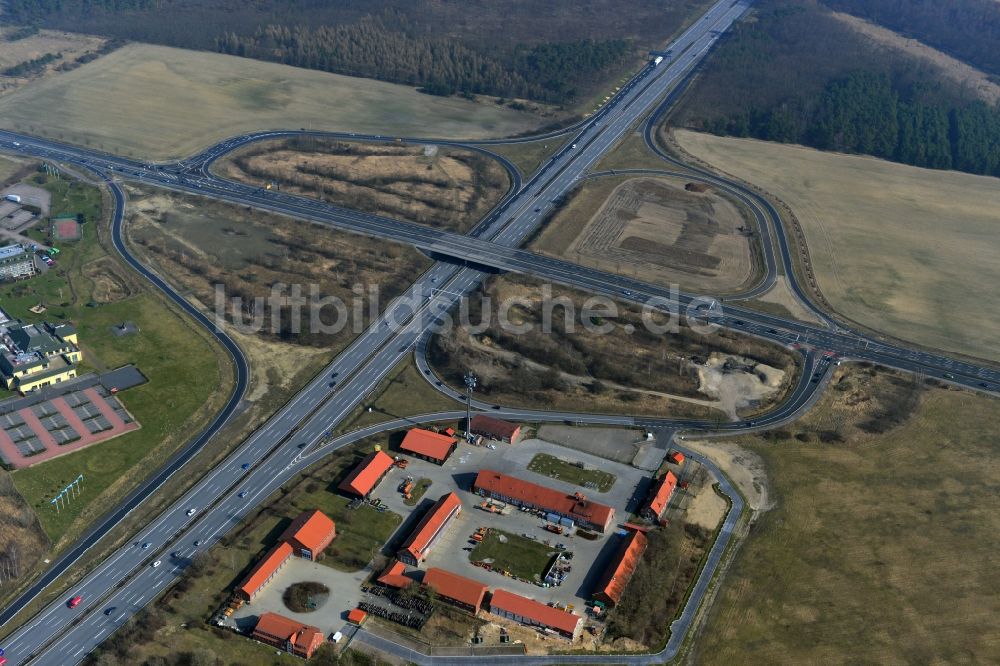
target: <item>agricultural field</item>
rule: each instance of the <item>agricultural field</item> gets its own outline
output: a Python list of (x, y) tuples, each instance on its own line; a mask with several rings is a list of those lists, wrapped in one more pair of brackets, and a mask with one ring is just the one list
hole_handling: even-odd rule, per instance
[(702, 443), (709, 455), (763, 460), (770, 509), (758, 516), (718, 592), (696, 648), (695, 661), (714, 664), (743, 663), (993, 663), (1000, 660), (1000, 630), (991, 619), (1000, 614), (1000, 591), (995, 573), (995, 554), (1000, 545), (1000, 502), (994, 489), (1000, 484), (1000, 468), (995, 464), (1000, 428), (996, 398), (926, 382), (909, 375), (871, 367), (845, 364), (834, 373), (832, 386), (804, 419), (774, 432)]
[(506, 171), (497, 161), (475, 152), (445, 146), (366, 143), (299, 137), (251, 145), (214, 166), (217, 173), (227, 178), (258, 186), (276, 186), (285, 192), (317, 198), (355, 210), (374, 213), (436, 227), (465, 232), (491, 209), (510, 188), (510, 180)]
[(541, 118), (494, 104), (422, 94), (409, 87), (218, 54), (142, 44), (131, 44), (65, 74), (38, 81), (0, 99), (0, 126), (143, 159), (160, 160), (184, 157), (226, 137), (257, 130), (307, 127), (313, 129), (456, 138), (502, 137), (529, 131), (541, 124)]
[[(764, 410), (778, 401), (795, 381), (797, 360), (785, 349), (731, 332), (698, 333), (679, 323), (674, 331), (659, 313), (647, 313), (646, 322), (638, 305), (608, 302), (609, 310), (591, 313), (584, 323), (583, 306), (589, 296), (520, 276), (506, 276), (488, 281), (484, 299), (470, 298), (468, 326), (456, 326), (434, 337), (429, 350), (431, 363), (450, 386), (462, 386), (464, 372), (470, 369), (480, 378), (477, 393), (480, 399), (505, 405), (589, 412), (670, 415), (678, 417), (732, 419)], [(512, 306), (506, 314), (510, 326), (500, 323), (507, 304)], [(663, 333), (651, 329), (647, 324), (663, 325)], [(523, 327), (517, 335), (510, 327)], [(483, 313), (484, 304), (492, 309)]]
[(994, 333), (1000, 328), (1000, 295), (993, 287), (1000, 275), (996, 251), (1000, 244), (1000, 181), (994, 178), (916, 168), (863, 157), (826, 153), (795, 146), (677, 131), (675, 140), (683, 150), (729, 174), (760, 187), (786, 203), (800, 223), (819, 289), (836, 311), (866, 327), (926, 346), (993, 360), (1000, 360), (1000, 341)]
[(104, 38), (51, 30), (42, 30), (25, 37), (11, 40), (11, 36), (17, 34), (21, 29), (4, 25), (4, 36), (0, 38), (0, 73), (20, 68), (24, 71), (7, 76), (0, 76), (0, 98), (24, 86), (28, 81), (57, 74), (64, 69), (80, 66), (77, 60), (81, 58), (85, 60), (96, 57), (97, 53), (106, 42)]
[(666, 177), (617, 177), (585, 182), (554, 215), (530, 246), (534, 250), (581, 264), (663, 285), (679, 284), (681, 290), (719, 294), (738, 292), (755, 276), (755, 257), (748, 222), (741, 207), (709, 188)]

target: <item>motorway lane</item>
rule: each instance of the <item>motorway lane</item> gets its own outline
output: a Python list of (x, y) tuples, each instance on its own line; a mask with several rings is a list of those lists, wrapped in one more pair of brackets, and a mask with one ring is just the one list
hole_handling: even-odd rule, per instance
[[(209, 547), (283, 483), (332, 452), (366, 437), (416, 423), (463, 418), (462, 410), (377, 424), (342, 436), (321, 445), (328, 422), (342, 420), (358, 402), (350, 397), (364, 394), (382, 378), (379, 372), (356, 377), (339, 400), (332, 402), (283, 444), (275, 454), (264, 460), (244, 478), (240, 478), (238, 468), (226, 469), (234, 478), (226, 496), (191, 529), (169, 526), (161, 527), (161, 532), (173, 530), (176, 537), (164, 543), (157, 552), (150, 551), (132, 579), (104, 599), (92, 601), (102, 612), (89, 614), (83, 621), (61, 636), (35, 664), (76, 664), (95, 645), (162, 590), (187, 567), (197, 550)], [(535, 410), (503, 409), (490, 412), (509, 419), (556, 422), (572, 420), (581, 424), (639, 426), (670, 433), (679, 428), (688, 428), (709, 422), (607, 415), (585, 415), (568, 412), (542, 412)], [(692, 601), (671, 628), (678, 641), (684, 636), (737, 520), (742, 512), (742, 501), (719, 470), (709, 461), (705, 461), (717, 476), (736, 509), (728, 515), (720, 537), (691, 597)], [(807, 409), (818, 394), (817, 385), (804, 380), (799, 383), (791, 399), (774, 412), (775, 423), (796, 419)], [(426, 323), (415, 319), (407, 328), (411, 335), (420, 335)], [(391, 367), (408, 353), (400, 348), (385, 360)], [(675, 443), (676, 447), (700, 460), (700, 455)], [(148, 563), (158, 558), (162, 564), (154, 570)], [(115, 579), (110, 577), (100, 582), (110, 587)], [(299, 443), (306, 443), (311, 452), (305, 453)], [(239, 493), (245, 490), (248, 496), (240, 498)], [(200, 547), (193, 546), (196, 539), (201, 541)], [(761, 416), (760, 423), (771, 419)], [(110, 616), (102, 613), (113, 608)], [(807, 359), (806, 368), (814, 366)]]
[[(397, 350), (377, 354), (373, 359), (373, 363), (367, 365), (357, 375), (356, 381), (361, 382), (362, 387), (373, 387), (390, 367), (408, 351), (410, 345), (422, 328), (418, 327), (407, 331), (403, 331), (399, 338), (407, 343)], [(326, 419), (331, 416), (338, 418), (336, 410), (345, 408), (349, 410), (351, 406), (335, 399), (340, 395), (346, 395), (346, 392), (338, 392), (334, 394), (334, 399), (322, 407), (324, 422), (320, 423), (313, 419), (307, 425), (312, 424), (313, 430), (321, 429), (330, 423)], [(522, 222), (522, 225), (510, 224), (496, 236), (500, 242), (509, 243), (517, 242), (519, 235), (523, 236), (529, 226), (530, 222)], [(450, 287), (456, 289), (455, 293), (462, 289), (468, 289), (475, 285), (481, 277), (477, 271), (464, 270), (455, 276), (454, 282)], [(563, 169), (542, 187), (542, 191), (547, 191), (550, 186), (554, 188), (565, 188), (573, 182), (571, 173), (567, 173), (568, 169)], [(605, 148), (613, 142), (610, 138), (602, 146), (600, 132), (596, 132), (592, 138), (588, 138), (588, 143), (583, 148), (582, 154), (592, 146), (597, 146), (595, 152)], [(187, 182), (187, 176), (180, 175), (175, 179), (179, 182)], [(287, 442), (279, 449), (279, 453), (284, 453), (283, 449), (288, 448), (289, 443)], [(611, 118), (612, 122), (624, 122), (623, 118)], [(155, 570), (154, 575), (159, 576), (165, 575), (159, 570)], [(439, 300), (441, 292), (432, 298), (435, 302)], [(207, 183), (195, 180), (195, 184), (201, 186)], [(349, 403), (351, 399), (358, 400), (357, 393), (351, 398), (347, 398)], [(707, 46), (696, 52), (703, 53)], [(519, 210), (524, 213), (524, 205)], [(334, 413), (327, 413), (332, 409)], [(593, 157), (599, 157), (599, 153)], [(393, 342), (393, 347), (397, 344)], [(283, 469), (288, 469), (288, 465)]]
[[(186, 516), (189, 509), (207, 506), (230, 486), (230, 480), (245, 475), (242, 464), (254, 465), (265, 458), (277, 440), (284, 440), (318, 407), (321, 411), (299, 429), (303, 442), (319, 441), (344, 414), (350, 411), (412, 347), (417, 337), (413, 315), (416, 310), (426, 316), (432, 304), (449, 309), (452, 296), (438, 296), (433, 303), (430, 294), (433, 280), (444, 281), (459, 271), (455, 266), (437, 264), (416, 281), (407, 293), (389, 303), (376, 323), (368, 328), (320, 374), (243, 444), (175, 503), (139, 532), (133, 545), (122, 549), (100, 565), (75, 588), (74, 594), (81, 594), (85, 600), (74, 610), (67, 609), (64, 598), (53, 603), (9, 638), (7, 652), (12, 664), (19, 663), (16, 659), (32, 653), (51, 639), (57, 629), (93, 606), (112, 582), (144, 565), (157, 554), (171, 535), (200, 519), (200, 511), (193, 516)], [(390, 352), (381, 356), (379, 364), (365, 364), (374, 350), (388, 345)], [(284, 443), (294, 456), (301, 452), (298, 438), (294, 444)], [(148, 551), (134, 544), (152, 543)], [(468, 289), (474, 283), (466, 281), (461, 284)]]
[(180, 451), (175, 454), (151, 477), (134, 490), (114, 509), (100, 518), (77, 542), (73, 548), (62, 555), (24, 592), (0, 613), (0, 625), (8, 621), (64, 572), (107, 533), (189, 461), (225, 425), (235, 412), (246, 391), (249, 372), (248, 363), (241, 349), (224, 331), (215, 328), (209, 318), (195, 308), (155, 274), (146, 269), (129, 254), (122, 241), (122, 230), (124, 210), (124, 194), (116, 185), (106, 180), (115, 201), (111, 227), (113, 244), (124, 260), (175, 303), (210, 331), (228, 353), (234, 365), (234, 387), (227, 401), (211, 422)]
[[(441, 309), (436, 313), (429, 307), (421, 309), (412, 321), (420, 326), (409, 325), (396, 334), (387, 323), (388, 334), (394, 338), (389, 351), (375, 355), (371, 362), (361, 367), (364, 356), (360, 354), (354, 360), (349, 353), (344, 355), (348, 360), (357, 362), (359, 370), (349, 382), (362, 384), (362, 390), (335, 391), (333, 398), (321, 406), (322, 424), (315, 415), (302, 429), (329, 428), (331, 415), (334, 423), (341, 418), (381, 379), (410, 348), (424, 329), (424, 312), (430, 322), (451, 308), (458, 296), (478, 284), (482, 276), (478, 271), (463, 269), (450, 281), (448, 291), (439, 291), (427, 299), (433, 304), (440, 303)], [(611, 145), (618, 139), (608, 134), (601, 143), (597, 123), (592, 123), (582, 136), (588, 142), (563, 169), (540, 188), (539, 194), (567, 189), (575, 178), (573, 165), (578, 163), (577, 173), (582, 173)], [(163, 537), (183, 527), (186, 522), (186, 509), (203, 497), (202, 492), (210, 496), (219, 491), (218, 487), (212, 485), (214, 473), (196, 486), (185, 499), (185, 503), (178, 503), (150, 525), (140, 539)], [(100, 567), (83, 584), (95, 587), (94, 604), (98, 600), (100, 588), (107, 589), (107, 580), (101, 576), (119, 576), (126, 571), (134, 571), (148, 561), (142, 548), (126, 549)], [(15, 652), (32, 653), (49, 640), (46, 629), (57, 624), (50, 620), (65, 609), (53, 605), (37, 619), (34, 624), (14, 637)], [(616, 119), (611, 112), (617, 104), (610, 104), (602, 117), (612, 116), (610, 125), (619, 136), (659, 93), (649, 84), (636, 94), (639, 104), (633, 105), (631, 100), (621, 106), (622, 111)], [(515, 243), (529, 230), (528, 224), (539, 219), (537, 215), (522, 216), (526, 209), (533, 204), (529, 201), (515, 209), (515, 215), (522, 214), (521, 221), (513, 224), (499, 217), (495, 222), (502, 231), (493, 235), (504, 242)], [(314, 402), (320, 403), (310, 395), (323, 385), (315, 380), (287, 409), (284, 414), (296, 412), (297, 417)], [(373, 350), (371, 336), (377, 337), (381, 327), (375, 325), (358, 342), (367, 351)], [(155, 589), (157, 580), (164, 576), (167, 569), (156, 568), (151, 575), (155, 577), (147, 589)], [(253, 443), (249, 443), (234, 455), (257, 455)], [(182, 174), (167, 179), (186, 184), (187, 177)], [(444, 272), (455, 271), (454, 267), (440, 265), (434, 269)], [(47, 148), (34, 153), (42, 157), (49, 157)], [(587, 137), (586, 131), (596, 130), (593, 140)], [(270, 430), (266, 427), (260, 431), (262, 440)], [(65, 155), (53, 154), (53, 158), (66, 159)], [(146, 166), (139, 166), (140, 175), (146, 171)], [(393, 306), (387, 312), (387, 316), (396, 312)], [(287, 440), (278, 451), (289, 446)], [(106, 168), (114, 170), (115, 165), (107, 164)], [(264, 460), (280, 459), (279, 455)], [(417, 291), (424, 291), (418, 282)], [(485, 225), (485, 231), (495, 225)], [(196, 186), (204, 184), (195, 179)], [(57, 647), (58, 654), (62, 655), (63, 651)], [(404, 343), (396, 349), (399, 340)], [(219, 470), (230, 467), (224, 464)], [(85, 161), (86, 166), (96, 166)], [(125, 170), (119, 165), (119, 171)]]

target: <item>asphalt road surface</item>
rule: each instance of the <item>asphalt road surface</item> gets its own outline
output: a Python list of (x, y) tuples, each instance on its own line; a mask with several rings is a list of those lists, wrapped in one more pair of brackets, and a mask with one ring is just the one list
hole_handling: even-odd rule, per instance
[[(577, 135), (538, 175), (521, 185), (467, 237), (335, 208), (322, 203), (227, 182), (210, 175), (211, 161), (245, 143), (290, 134), (285, 132), (261, 133), (234, 138), (177, 165), (152, 165), (0, 131), (0, 147), (178, 190), (203, 194), (410, 244), (454, 261), (437, 263), (416, 281), (408, 293), (388, 305), (383, 315), (256, 433), (175, 503), (144, 527), (135, 538), (89, 573), (68, 596), (80, 594), (84, 601), (72, 611), (62, 599), (46, 607), (7, 640), (8, 663), (74, 664), (184, 571), (197, 551), (209, 547), (288, 478), (350, 440), (330, 440), (329, 431), (351, 413), (386, 374), (424, 339), (425, 332), (483, 279), (482, 266), (518, 271), (587, 290), (662, 308), (699, 306), (694, 296), (671, 294), (660, 288), (514, 249), (540, 225), (555, 201), (571, 189), (612, 146), (676, 84), (680, 82), (749, 3), (724, 1), (715, 5), (671, 46), (673, 59), (643, 69), (599, 113), (572, 129)], [(970, 386), (1000, 381), (995, 371), (938, 355), (877, 343), (842, 329), (811, 326), (726, 305), (725, 311), (703, 300), (700, 310), (721, 325), (781, 343), (803, 346), (804, 372), (790, 399), (773, 413), (746, 423), (720, 425), (674, 420), (488, 409), (511, 418), (636, 425), (662, 430), (697, 427), (727, 430), (766, 427), (792, 417), (814, 401), (821, 383), (809, 381), (814, 371), (826, 372), (834, 356), (812, 352), (812, 348), (920, 372)], [(705, 569), (682, 619), (695, 611), (718, 559)], [(668, 651), (680, 644), (688, 624), (675, 625)], [(644, 663), (665, 658), (665, 654), (621, 658), (622, 663)], [(418, 663), (453, 659), (420, 657)], [(362, 633), (356, 640), (376, 640)]]

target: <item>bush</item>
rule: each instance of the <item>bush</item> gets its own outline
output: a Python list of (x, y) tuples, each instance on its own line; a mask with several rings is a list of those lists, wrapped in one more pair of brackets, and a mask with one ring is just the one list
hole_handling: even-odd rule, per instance
[(311, 612), (321, 605), (329, 594), (329, 588), (321, 583), (309, 581), (292, 584), (286, 589), (282, 598), (286, 607), (295, 612)]

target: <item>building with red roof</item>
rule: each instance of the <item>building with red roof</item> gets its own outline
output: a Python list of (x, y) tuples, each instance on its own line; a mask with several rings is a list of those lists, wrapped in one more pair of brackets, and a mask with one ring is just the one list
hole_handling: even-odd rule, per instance
[(679, 465), (683, 464), (685, 460), (685, 456), (682, 452), (675, 450), (670, 453), (668, 457), (669, 461), (674, 464)]
[(423, 459), (440, 465), (444, 463), (457, 447), (457, 440), (453, 437), (428, 430), (415, 428), (408, 431), (400, 445), (401, 450)]
[(489, 609), (492, 614), (511, 619), (522, 624), (548, 629), (571, 640), (575, 640), (579, 636), (583, 623), (582, 617), (567, 611), (555, 608), (539, 602), (505, 590), (497, 589), (492, 595)]
[(580, 493), (568, 494), (490, 470), (480, 470), (473, 485), (473, 491), (482, 496), (486, 496), (520, 506), (539, 509), (568, 518), (581, 525), (605, 532), (612, 523), (615, 511), (612, 507), (592, 501)]
[(360, 626), (367, 620), (368, 614), (367, 612), (359, 608), (355, 608), (348, 612), (347, 619), (348, 622), (355, 625)]
[(491, 439), (508, 443), (516, 443), (520, 437), (521, 433), (521, 426), (484, 414), (477, 414), (471, 418), (470, 425), (470, 432)]
[(251, 570), (249, 574), (237, 588), (236, 594), (249, 603), (258, 593), (274, 576), (284, 565), (292, 555), (293, 549), (287, 542), (281, 542), (273, 547)]
[(315, 560), (320, 558), (323, 552), (336, 535), (335, 522), (319, 510), (305, 511), (295, 518), (290, 526), (282, 533), (280, 540), (290, 544), (295, 554), (306, 559)]
[(381, 451), (375, 451), (367, 456), (348, 476), (338, 487), (342, 492), (359, 497), (367, 497), (377, 486), (392, 468), (394, 464), (393, 458)]
[(602, 602), (608, 607), (614, 607), (621, 602), (625, 589), (641, 560), (648, 543), (646, 536), (638, 531), (631, 531), (624, 539), (614, 558), (602, 576), (593, 594), (594, 599)]
[(461, 502), (455, 491), (442, 496), (424, 516), (407, 539), (397, 554), (398, 559), (413, 566), (419, 566), (426, 558), (435, 543), (453, 521), (461, 513)]
[(405, 565), (401, 562), (396, 560), (377, 578), (377, 582), (383, 585), (399, 589), (404, 589), (413, 583), (415, 580), (405, 575)]
[(488, 590), (487, 586), (478, 582), (438, 568), (429, 568), (424, 576), (423, 583), (439, 597), (474, 614), (478, 613), (482, 606), (486, 594)]
[(297, 656), (307, 659), (311, 658), (313, 654), (322, 644), (324, 639), (322, 631), (317, 627), (306, 625), (276, 613), (266, 612), (261, 614), (252, 635), (255, 640), (271, 645)]
[(648, 497), (647, 503), (643, 510), (643, 516), (652, 521), (662, 522), (664, 518), (668, 504), (677, 484), (677, 478), (672, 471), (666, 471), (660, 479), (655, 482)]

